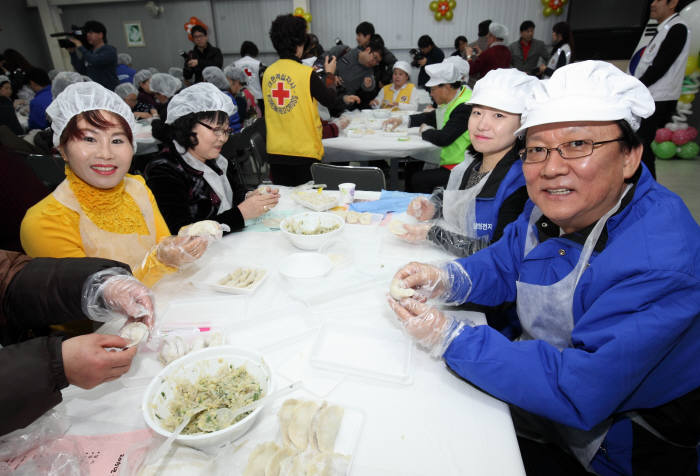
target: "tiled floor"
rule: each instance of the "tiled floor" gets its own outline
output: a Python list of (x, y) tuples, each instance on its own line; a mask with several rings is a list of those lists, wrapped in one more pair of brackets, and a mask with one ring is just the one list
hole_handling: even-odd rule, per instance
[(681, 196), (695, 218), (696, 222), (700, 223), (700, 158), (696, 158), (691, 160), (656, 160), (657, 178), (659, 182), (674, 192)]

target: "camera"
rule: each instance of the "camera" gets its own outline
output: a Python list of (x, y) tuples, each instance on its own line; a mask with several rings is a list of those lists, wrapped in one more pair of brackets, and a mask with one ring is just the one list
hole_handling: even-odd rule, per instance
[(191, 59), (189, 53), (181, 50), (178, 54), (181, 57), (186, 61), (190, 59)]
[(412, 58), (411, 65), (412, 66), (416, 68), (420, 68), (421, 66), (419, 63), (419, 61), (425, 58), (425, 55), (420, 52), (421, 51), (415, 48), (414, 48), (409, 50), (409, 54), (410, 54)]
[(84, 32), (84, 27), (81, 26), (71, 25), (71, 32), (63, 32), (51, 34), (50, 36), (59, 38), (58, 43), (61, 48), (75, 48), (75, 44), (67, 39), (66, 37), (72, 37), (77, 39), (83, 43), (83, 45), (87, 45), (87, 41), (86, 36)]

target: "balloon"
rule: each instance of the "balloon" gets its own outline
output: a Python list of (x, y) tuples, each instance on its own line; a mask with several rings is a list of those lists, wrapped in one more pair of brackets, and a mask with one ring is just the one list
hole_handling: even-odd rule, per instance
[(554, 10), (555, 10), (561, 6), (561, 4), (560, 0), (549, 0), (549, 6)]
[(450, 21), (452, 20), (454, 15), (452, 11), (450, 10), (451, 11), (447, 11), (444, 16), (446, 20)]
[(690, 137), (687, 133), (687, 129), (683, 129), (673, 132), (672, 136), (671, 141), (678, 146), (680, 146), (690, 141)]
[(656, 131), (655, 137), (655, 141), (659, 143), (664, 142), (671, 140), (671, 139), (673, 132), (670, 130), (666, 128), (661, 128)]
[(549, 6), (549, 0), (541, 0), (542, 5), (545, 7)]
[(434, 16), (435, 20), (440, 21), (443, 19), (443, 14), (441, 12), (437, 11), (434, 14)]
[(696, 143), (692, 142), (688, 142), (682, 146), (678, 149), (678, 156), (684, 159), (691, 159), (697, 156), (700, 151), (700, 146)]
[(563, 11), (562, 7), (559, 7), (555, 9), (554, 12), (557, 15), (561, 15)]
[(687, 64), (685, 70), (685, 76), (690, 76), (698, 67), (698, 57), (693, 55), (692, 55), (688, 57)]
[(439, 1), (438, 4), (438, 11), (442, 13), (444, 16), (449, 10), (449, 5), (447, 1)]
[(311, 23), (312, 19), (312, 15), (311, 14), (307, 12), (308, 13), (304, 13), (303, 17), (304, 19), (307, 23)]
[(686, 130), (686, 132), (689, 138), (690, 141), (695, 140), (698, 135), (698, 132), (696, 128), (694, 127), (688, 127)]
[(438, 2), (436, 1), (431, 1), (429, 5), (429, 9), (434, 12), (436, 12), (438, 8)]
[(650, 145), (650, 147), (655, 156), (657, 155), (658, 142), (656, 141), (652, 141)]
[(553, 9), (550, 7), (548, 6), (543, 9), (543, 14), (545, 17), (549, 17), (553, 12)]
[(301, 7), (296, 7), (294, 11), (294, 15), (297, 16), (303, 16), (304, 14), (305, 13), (303, 8)]
[(695, 94), (684, 94), (679, 97), (679, 101), (683, 103), (692, 103), (695, 98)]
[(700, 31), (700, 2), (694, 1), (687, 5), (680, 13), (681, 19), (686, 23), (692, 34), (690, 36), (690, 43), (689, 54), (695, 56), (700, 50)]
[(566, 5), (566, 4), (568, 0), (561, 0), (561, 2), (562, 6)]
[(448, 4), (451, 10), (456, 8), (456, 1), (454, 0), (449, 0)]
[(669, 159), (673, 157), (676, 153), (677, 147), (674, 143), (670, 141), (666, 141), (658, 144), (657, 145), (655, 153), (656, 157), (660, 159)]

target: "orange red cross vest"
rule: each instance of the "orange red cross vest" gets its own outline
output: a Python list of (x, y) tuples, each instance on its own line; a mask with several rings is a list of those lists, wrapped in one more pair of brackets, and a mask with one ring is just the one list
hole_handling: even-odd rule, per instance
[(262, 88), (265, 110), (265, 119), (267, 134), (267, 153), (272, 154), (307, 157), (319, 160), (323, 157), (322, 134), (322, 126), (318, 111), (317, 101), (310, 94), (310, 78), (312, 68), (290, 59), (280, 59), (267, 68), (263, 77)]

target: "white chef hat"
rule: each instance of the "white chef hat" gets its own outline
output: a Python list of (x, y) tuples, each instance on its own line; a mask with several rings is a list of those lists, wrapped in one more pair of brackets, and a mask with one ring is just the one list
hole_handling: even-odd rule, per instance
[(138, 95), (138, 90), (133, 84), (129, 83), (121, 83), (115, 87), (115, 93), (123, 99), (124, 99), (131, 94), (135, 94)]
[(486, 75), (475, 83), (471, 97), (467, 103), (484, 106), (516, 114), (522, 114), (525, 107), (525, 103), (538, 79), (516, 69), (497, 69), (489, 71)]
[(408, 62), (400, 60), (394, 63), (392, 67), (392, 72), (394, 68), (395, 69), (399, 69), (403, 71), (408, 75), (410, 76), (411, 72), (411, 68)]
[(52, 97), (55, 98), (62, 92), (71, 84), (84, 81), (83, 77), (80, 73), (74, 72), (70, 72), (62, 71), (57, 74), (52, 81), (51, 89)]
[(425, 70), (431, 79), (424, 85), (430, 87), (442, 84), (449, 84), (461, 81), (461, 74), (453, 63), (440, 62), (440, 63), (432, 64), (425, 66)]
[(118, 56), (118, 64), (121, 64), (128, 65), (132, 63), (132, 56), (127, 53), (119, 53)]
[[(124, 118), (133, 133), (135, 126), (134, 116), (130, 108), (118, 95), (95, 82), (77, 82), (67, 86), (63, 92), (56, 97), (46, 109), (46, 113), (51, 120), (51, 127), (53, 131), (53, 146), (58, 146), (64, 129), (73, 117), (83, 112), (95, 110), (105, 110), (116, 114)], [(132, 146), (136, 151), (136, 143), (132, 140)]]
[(223, 69), (224, 75), (229, 79), (233, 81), (238, 81), (242, 84), (246, 84), (247, 80), (247, 77), (245, 73), (241, 68), (237, 67), (233, 64), (232, 64)]
[(219, 67), (215, 66), (209, 66), (202, 69), (202, 74), (203, 80), (214, 85), (221, 90), (225, 91), (229, 89), (229, 84), (223, 71)]
[(234, 105), (232, 99), (221, 91), (211, 83), (201, 82), (184, 89), (172, 98), (167, 107), (167, 116), (166, 123), (171, 124), (178, 119), (191, 113), (205, 112), (210, 111), (221, 111), (230, 116), (234, 113)]
[(178, 79), (171, 75), (166, 73), (156, 73), (151, 77), (150, 88), (154, 93), (159, 93), (169, 98), (173, 97), (182, 86), (182, 82)]
[(505, 41), (507, 38), (509, 33), (508, 29), (505, 25), (495, 22), (491, 22), (489, 26), (489, 31), (494, 37), (499, 38)]
[(454, 64), (461, 76), (461, 80), (464, 82), (468, 81), (470, 68), (469, 63), (460, 56), (454, 55), (455, 56), (450, 56), (446, 58), (443, 62), (450, 63)]
[(133, 83), (137, 88), (140, 87), (141, 83), (142, 83), (152, 78), (152, 73), (147, 69), (143, 69), (141, 70), (140, 70), (134, 74)]
[(624, 119), (635, 131), (639, 128), (641, 119), (651, 116), (655, 109), (654, 101), (648, 89), (636, 78), (623, 72), (608, 62), (590, 60), (567, 65), (556, 70), (550, 79), (540, 81), (533, 86), (531, 94), (528, 98), (521, 119), (521, 127), (515, 134), (521, 133), (531, 127), (544, 124), (575, 121), (610, 121)]

